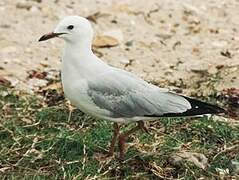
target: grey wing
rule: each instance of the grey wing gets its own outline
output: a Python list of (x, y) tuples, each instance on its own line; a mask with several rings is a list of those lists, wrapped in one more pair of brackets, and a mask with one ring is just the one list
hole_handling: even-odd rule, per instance
[(110, 112), (110, 117), (115, 118), (131, 118), (136, 117), (155, 116), (161, 116), (165, 114), (174, 113), (181, 113), (186, 111), (191, 108), (190, 104), (184, 97), (171, 93), (164, 89), (159, 88), (144, 81), (125, 71), (116, 69), (102, 75), (94, 79), (88, 80), (88, 95), (97, 107), (106, 110)]

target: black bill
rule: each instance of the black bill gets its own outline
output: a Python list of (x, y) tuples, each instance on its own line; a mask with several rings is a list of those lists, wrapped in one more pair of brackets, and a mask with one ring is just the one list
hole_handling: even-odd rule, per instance
[(63, 34), (67, 34), (65, 33), (56, 33), (52, 32), (47, 34), (46, 34), (41, 37), (38, 41), (43, 41), (53, 38), (57, 37)]

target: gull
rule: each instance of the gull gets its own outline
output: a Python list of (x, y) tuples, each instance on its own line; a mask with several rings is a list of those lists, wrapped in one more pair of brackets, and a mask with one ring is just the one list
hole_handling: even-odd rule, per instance
[[(171, 92), (167, 89), (156, 86), (147, 82), (133, 74), (124, 70), (113, 67), (109, 65), (96, 56), (92, 51), (93, 29), (90, 23), (86, 18), (78, 16), (67, 16), (57, 25), (53, 32), (43, 35), (38, 41), (44, 41), (56, 37), (63, 39), (65, 42), (62, 61), (61, 78), (64, 93), (71, 103), (85, 113), (96, 118), (112, 121), (114, 130), (112, 140), (109, 149), (108, 155), (113, 156), (115, 145), (118, 139), (119, 153), (120, 160), (124, 160), (125, 148), (125, 143), (129, 135), (141, 129), (147, 132), (144, 121), (151, 120), (157, 120), (161, 117), (177, 117), (194, 116), (206, 114), (216, 114), (225, 112), (223, 108), (188, 97)], [(126, 132), (120, 134), (120, 127), (119, 123), (128, 123), (135, 122), (137, 126)]]

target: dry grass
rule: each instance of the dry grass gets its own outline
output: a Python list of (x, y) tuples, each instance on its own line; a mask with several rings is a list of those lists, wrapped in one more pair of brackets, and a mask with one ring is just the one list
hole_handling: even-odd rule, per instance
[[(129, 146), (125, 161), (122, 165), (117, 160), (117, 158), (102, 158), (107, 147), (112, 134), (111, 124), (105, 121), (92, 119), (78, 110), (72, 112), (70, 120), (68, 107), (63, 99), (55, 105), (46, 107), (45, 100), (37, 99), (28, 95), (20, 95), (13, 91), (7, 88), (1, 87), (0, 94), (0, 107), (1, 111), (0, 122), (0, 173), (1, 179), (115, 179), (119, 178), (132, 179), (196, 179), (203, 178), (208, 179), (217, 178), (234, 179), (239, 178), (238, 172), (239, 154), (239, 126), (235, 124), (225, 122), (206, 117), (201, 118), (173, 119), (163, 119), (148, 124), (151, 134), (147, 134), (139, 132), (130, 138), (128, 144)], [(181, 158), (177, 159), (177, 154), (182, 152), (190, 154), (190, 158)], [(130, 128), (133, 124), (126, 126), (123, 130)], [(201, 158), (196, 157), (196, 152)]]

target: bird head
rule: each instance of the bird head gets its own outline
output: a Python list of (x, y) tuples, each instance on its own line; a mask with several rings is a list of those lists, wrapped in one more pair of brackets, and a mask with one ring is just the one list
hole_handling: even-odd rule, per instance
[(53, 32), (48, 33), (42, 36), (39, 40), (40, 41), (44, 41), (56, 37), (64, 39), (67, 43), (75, 43), (87, 41), (87, 42), (91, 42), (93, 37), (93, 31), (92, 27), (90, 23), (86, 18), (78, 16), (68, 16), (59, 22), (59, 23), (56, 27)]

